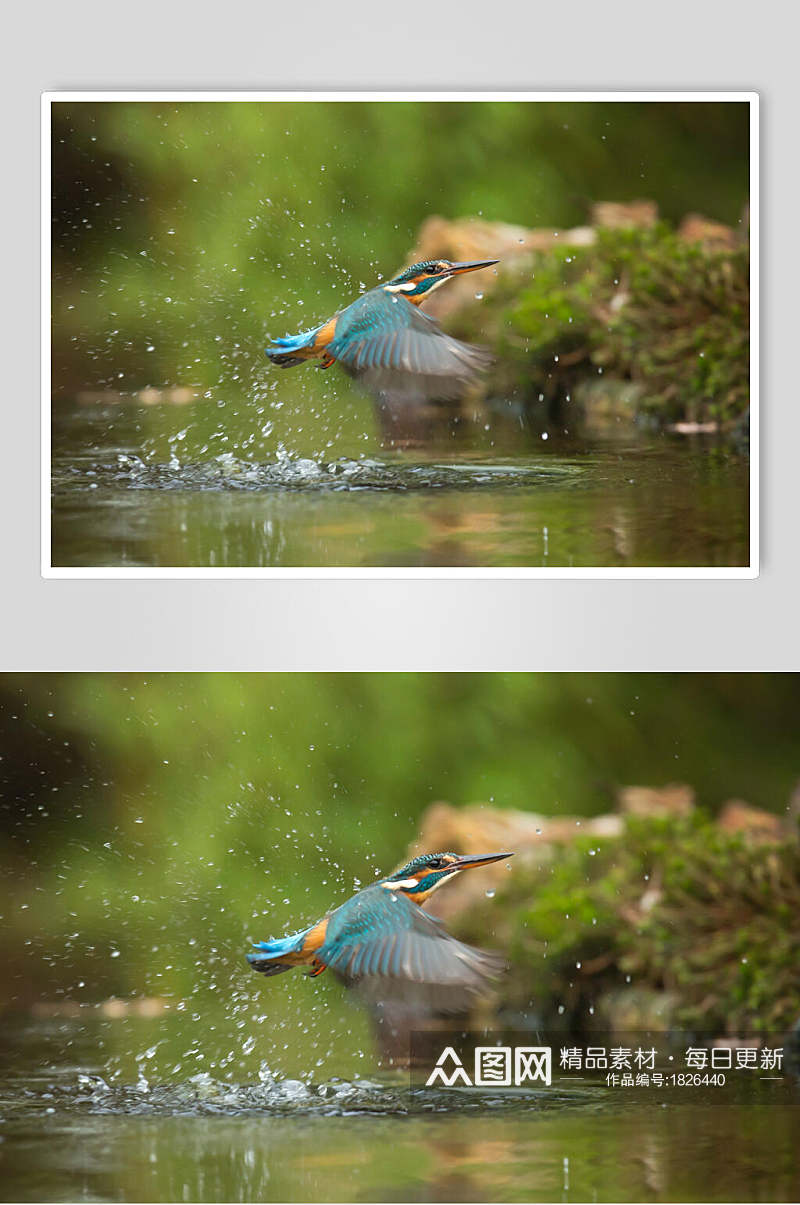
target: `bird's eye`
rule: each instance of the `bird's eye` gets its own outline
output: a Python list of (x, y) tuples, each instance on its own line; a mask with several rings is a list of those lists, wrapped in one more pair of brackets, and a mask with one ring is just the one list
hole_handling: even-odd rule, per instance
[(427, 275), (436, 275), (440, 270), (440, 265), (436, 264), (427, 269)]
[(429, 866), (434, 869), (442, 868), (445, 864), (441, 858), (436, 858), (429, 863)]

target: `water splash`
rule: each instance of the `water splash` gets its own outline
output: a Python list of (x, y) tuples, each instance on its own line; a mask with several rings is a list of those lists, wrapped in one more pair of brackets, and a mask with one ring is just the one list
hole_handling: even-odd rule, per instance
[(328, 462), (309, 458), (296, 458), (282, 452), (274, 462), (254, 463), (225, 452), (210, 462), (181, 463), (176, 459), (160, 464), (147, 463), (133, 455), (119, 453), (115, 463), (94, 465), (89, 473), (81, 466), (73, 465), (59, 483), (63, 487), (101, 489), (105, 487), (181, 491), (333, 490), (412, 491), (453, 488), (461, 490), (503, 486), (531, 487), (537, 484), (560, 483), (582, 473), (579, 467), (546, 463), (514, 464), (475, 461), (467, 463), (389, 463), (376, 460), (343, 458)]
[(498, 1091), (460, 1091), (451, 1089), (410, 1087), (403, 1073), (387, 1073), (381, 1078), (352, 1080), (332, 1078), (320, 1083), (276, 1076), (264, 1063), (255, 1082), (238, 1084), (217, 1080), (204, 1071), (177, 1083), (149, 1084), (141, 1078), (135, 1084), (111, 1085), (101, 1075), (81, 1073), (60, 1084), (49, 1083), (47, 1093), (26, 1092), (25, 1110), (38, 1105), (61, 1114), (160, 1116), (259, 1115), (288, 1116), (406, 1115), (419, 1112), (458, 1113), (487, 1109), (515, 1112), (597, 1104), (603, 1098), (604, 1090), (596, 1086), (561, 1091), (522, 1089)]

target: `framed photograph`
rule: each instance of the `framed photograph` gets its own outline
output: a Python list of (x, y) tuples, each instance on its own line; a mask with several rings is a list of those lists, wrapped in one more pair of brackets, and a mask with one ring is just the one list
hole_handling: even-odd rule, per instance
[(3, 1200), (122, 1202), (593, 1202), (794, 1202), (800, 1182), (800, 974), (796, 924), (800, 908), (800, 768), (797, 744), (798, 674), (120, 674), (0, 675), (0, 747), (3, 751), (0, 1062)]
[(53, 93), (43, 96), (42, 192), (42, 573), (59, 577), (755, 577), (758, 571), (758, 97), (745, 92), (391, 93)]

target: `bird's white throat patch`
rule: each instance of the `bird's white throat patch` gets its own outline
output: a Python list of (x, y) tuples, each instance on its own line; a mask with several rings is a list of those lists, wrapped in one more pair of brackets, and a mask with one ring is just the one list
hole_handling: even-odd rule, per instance
[[(394, 285), (388, 284), (384, 286), (384, 290), (391, 293), (411, 292), (417, 288), (417, 282), (412, 281)], [(425, 297), (452, 278), (449, 276), (443, 276), (433, 282), (425, 291)]]
[[(384, 888), (395, 891), (400, 890), (411, 890), (418, 886), (419, 880), (411, 877), (403, 880), (386, 881), (381, 884)], [(455, 868), (448, 873), (441, 876), (425, 893), (426, 896), (431, 894), (451, 878), (460, 872)]]

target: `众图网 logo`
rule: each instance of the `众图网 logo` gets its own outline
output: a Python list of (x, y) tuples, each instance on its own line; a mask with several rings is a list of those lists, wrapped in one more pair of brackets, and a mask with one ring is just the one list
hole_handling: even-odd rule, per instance
[(455, 1086), (478, 1087), (502, 1087), (519, 1086), (537, 1081), (547, 1086), (551, 1085), (552, 1069), (551, 1047), (511, 1046), (476, 1047), (474, 1053), (474, 1064), (471, 1077), (458, 1054), (452, 1046), (444, 1048), (426, 1082), (426, 1086), (437, 1084), (447, 1087)]

